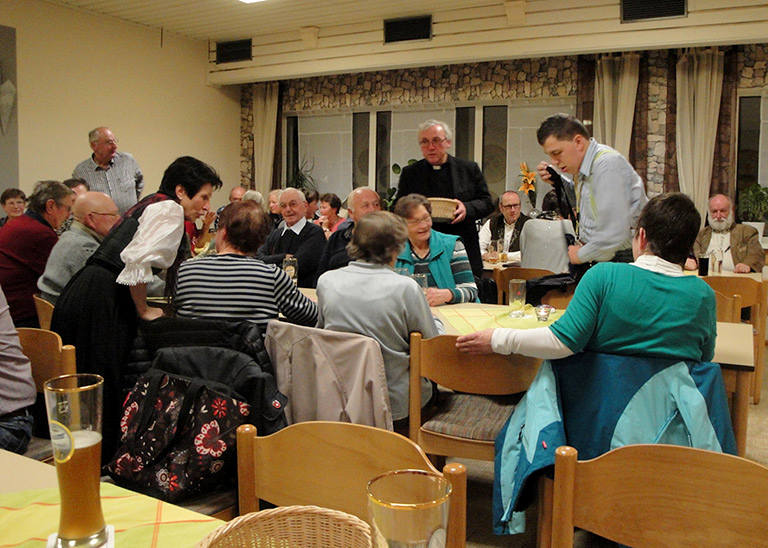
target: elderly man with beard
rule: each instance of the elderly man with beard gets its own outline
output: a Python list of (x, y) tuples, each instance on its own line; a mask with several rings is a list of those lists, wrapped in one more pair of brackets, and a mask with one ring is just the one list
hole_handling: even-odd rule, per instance
[[(731, 271), (738, 273), (761, 272), (765, 257), (757, 230), (751, 226), (734, 223), (734, 216), (733, 205), (730, 199), (722, 194), (716, 194), (709, 200), (708, 218), (709, 226), (700, 230), (694, 244), (694, 257), (712, 253), (719, 255), (722, 251), (722, 270)], [(698, 267), (694, 258), (688, 258), (685, 266), (687, 270), (694, 270)]]

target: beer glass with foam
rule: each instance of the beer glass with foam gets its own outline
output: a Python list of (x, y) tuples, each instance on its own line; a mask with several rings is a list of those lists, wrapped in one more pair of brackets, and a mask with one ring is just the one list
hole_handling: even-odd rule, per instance
[(77, 374), (58, 377), (44, 383), (45, 400), (61, 501), (59, 526), (56, 547), (61, 548), (97, 547), (106, 544), (108, 537), (100, 499), (101, 435), (103, 377), (91, 374)]

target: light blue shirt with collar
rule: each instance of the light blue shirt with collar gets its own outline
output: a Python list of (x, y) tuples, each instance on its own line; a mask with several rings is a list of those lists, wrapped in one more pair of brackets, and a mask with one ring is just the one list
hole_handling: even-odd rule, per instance
[(617, 251), (631, 248), (632, 231), (643, 208), (647, 202), (643, 181), (626, 159), (620, 153), (608, 146), (600, 144), (592, 137), (578, 173), (578, 183), (576, 189), (579, 205), (579, 238), (584, 245), (578, 251), (579, 260), (583, 263), (593, 261), (609, 261)]

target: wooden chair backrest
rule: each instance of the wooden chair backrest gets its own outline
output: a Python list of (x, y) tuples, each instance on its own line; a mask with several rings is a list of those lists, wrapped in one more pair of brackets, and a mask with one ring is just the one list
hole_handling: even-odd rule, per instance
[[(241, 515), (258, 509), (259, 498), (280, 506), (291, 505), (316, 505), (346, 512), (370, 523), (366, 490), (367, 483), (376, 476), (396, 469), (417, 469), (437, 472), (423, 451), (409, 439), (391, 431), (350, 423), (318, 421), (293, 424), (269, 436), (258, 437), (255, 426), (245, 424), (237, 429), (239, 510)], [(453, 488), (450, 504), (448, 547), (462, 548), (466, 541), (466, 468), (460, 464), (448, 463), (442, 473), (451, 481)]]
[(552, 289), (542, 296), (541, 301), (542, 304), (547, 304), (561, 310), (564, 310), (570, 302), (575, 292), (576, 285), (575, 283), (566, 287), (566, 291), (562, 291), (558, 288)]
[(544, 269), (513, 267), (506, 267), (502, 268), (494, 269), (494, 279), (497, 285), (497, 304), (507, 304), (506, 298), (508, 291), (509, 281), (513, 279), (520, 279), (527, 280), (554, 274), (553, 272)]
[(76, 358), (75, 347), (71, 345), (62, 346), (62, 340), (58, 334), (49, 330), (33, 328), (18, 328), (19, 340), (24, 354), (30, 359), (32, 372), (36, 388), (39, 394), (43, 392), (43, 384), (49, 379), (63, 375), (76, 373)]
[(716, 308), (716, 313), (717, 321), (722, 322), (735, 323), (739, 323), (741, 319), (742, 299), (741, 295), (735, 294), (731, 295), (715, 290)]
[(552, 543), (555, 548), (573, 547), (573, 527), (585, 529), (621, 544), (647, 547), (692, 546), (724, 547), (761, 545), (768, 536), (768, 489), (755, 487), (768, 485), (768, 468), (740, 457), (685, 447), (662, 445), (629, 445), (611, 451), (593, 460), (577, 461), (577, 451), (570, 447), (561, 447), (556, 450)]
[(732, 295), (737, 294), (742, 297), (742, 307), (749, 307), (759, 302), (761, 290), (761, 283), (756, 280), (749, 277), (741, 277), (735, 276), (707, 276), (700, 278), (704, 281), (714, 290), (722, 293), (726, 295)]
[(457, 335), (443, 335), (424, 340), (420, 332), (411, 333), (410, 344), (410, 365), (412, 371), (418, 371), (414, 375), (428, 378), (449, 389), (473, 394), (496, 395), (515, 394), (527, 390), (537, 373), (542, 360), (514, 354), (510, 355), (495, 354), (475, 356), (460, 352), (455, 347)]
[(54, 305), (42, 298), (39, 294), (35, 294), (33, 297), (40, 327), (41, 329), (50, 330), (51, 321), (54, 308)]

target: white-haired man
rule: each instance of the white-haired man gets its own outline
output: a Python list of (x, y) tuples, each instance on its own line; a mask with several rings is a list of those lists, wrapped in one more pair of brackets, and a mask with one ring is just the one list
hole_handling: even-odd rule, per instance
[(474, 275), (481, 276), (483, 267), (475, 221), (484, 218), (493, 211), (493, 203), (484, 177), (477, 163), (450, 156), (447, 152), (452, 142), (452, 132), (447, 123), (435, 120), (428, 120), (419, 125), (418, 140), (424, 159), (403, 168), (399, 181), (397, 194), (398, 199), (406, 195), (416, 193), (424, 196), (454, 199), (457, 205), (451, 222), (434, 222), (433, 229), (439, 232), (460, 236), (463, 240)]
[(99, 127), (90, 131), (88, 136), (90, 145), (93, 152), (91, 156), (76, 166), (73, 172), (73, 178), (80, 178), (86, 181), (90, 190), (102, 192), (108, 194), (117, 205), (120, 215), (137, 203), (144, 186), (143, 175), (138, 164), (131, 154), (117, 151), (118, 140), (108, 127)]
[(319, 226), (306, 220), (307, 202), (305, 196), (301, 191), (295, 188), (287, 188), (280, 194), (279, 201), (280, 211), (286, 226), (272, 231), (257, 253), (256, 257), (266, 263), (280, 266), (286, 257), (296, 257), (298, 265), (298, 286), (303, 287), (314, 287), (319, 260), (326, 241), (323, 231)]
[[(734, 216), (733, 205), (730, 198), (722, 194), (716, 194), (710, 198), (707, 215), (709, 226), (701, 229), (694, 243), (694, 256), (708, 255), (714, 253), (718, 258), (722, 255), (722, 269), (738, 273), (761, 272), (765, 259), (765, 255), (760, 242), (760, 236), (754, 227), (734, 223)], [(696, 259), (689, 258), (686, 262), (686, 269), (694, 271), (697, 267)]]

